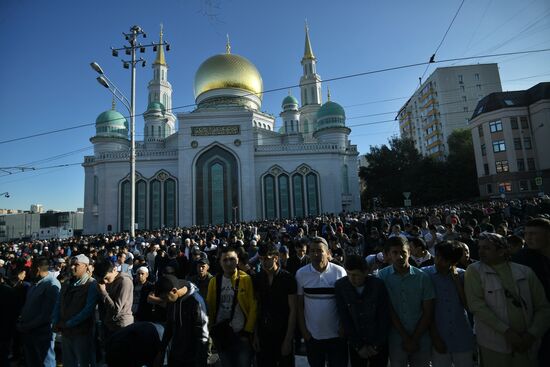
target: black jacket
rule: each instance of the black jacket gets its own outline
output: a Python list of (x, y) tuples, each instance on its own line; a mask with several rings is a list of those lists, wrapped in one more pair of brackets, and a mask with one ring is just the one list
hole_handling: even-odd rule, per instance
[(359, 294), (346, 276), (338, 280), (335, 284), (335, 292), (338, 311), (345, 335), (351, 346), (358, 350), (365, 345), (372, 345), (379, 346), (387, 343), (388, 330), (390, 329), (390, 325), (389, 296), (382, 280), (372, 276), (368, 276), (365, 281), (363, 292)]

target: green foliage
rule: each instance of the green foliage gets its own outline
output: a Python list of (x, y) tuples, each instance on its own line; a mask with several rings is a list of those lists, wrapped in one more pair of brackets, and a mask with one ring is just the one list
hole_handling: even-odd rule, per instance
[(455, 200), (460, 200), (473, 197), (478, 195), (474, 156), (471, 135), (468, 130), (457, 130), (450, 135), (448, 141), (450, 153), (446, 161), (439, 161), (429, 157), (422, 157), (416, 149), (412, 140), (393, 137), (388, 141), (388, 145), (377, 146), (371, 147), (370, 152), (365, 155), (369, 166), (360, 169), (359, 177), (367, 183), (367, 188), (362, 201), (372, 203), (375, 197), (382, 206), (403, 206), (403, 192), (411, 192), (412, 205), (426, 205)]

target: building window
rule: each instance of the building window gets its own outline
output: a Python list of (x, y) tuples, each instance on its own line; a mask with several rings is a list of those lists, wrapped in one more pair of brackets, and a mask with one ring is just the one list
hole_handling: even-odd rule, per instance
[(467, 97), (466, 96), (462, 96), (462, 101), (465, 102), (467, 101)]
[(175, 180), (171, 179), (167, 179), (164, 183), (164, 225), (167, 227), (172, 228), (176, 226), (176, 184)]
[(487, 176), (491, 173), (489, 171), (489, 166), (486, 162), (484, 165), (484, 172), (485, 176)]
[(523, 172), (521, 171), (525, 171), (525, 163), (524, 159), (517, 159), (517, 167), (518, 171)]
[(532, 149), (531, 138), (529, 137), (524, 137), (524, 146), (526, 150), (528, 150)]
[(319, 207), (318, 202), (319, 197), (317, 179), (317, 175), (313, 173), (309, 173), (306, 177), (307, 196), (308, 210), (308, 215), (319, 215)]
[(342, 168), (342, 180), (343, 194), (349, 194), (349, 186), (348, 171), (348, 167), (347, 165), (343, 165)]
[(482, 90), (481, 89), (481, 84), (477, 84), (476, 86), (478, 91)]
[(475, 73), (475, 75), (474, 76), (476, 81), (479, 81), (480, 80), (480, 76), (479, 73)]
[(461, 85), (463, 82), (463, 75), (458, 75), (458, 81)]
[(483, 125), (479, 125), (478, 128), (478, 133), (479, 137), (483, 137), (484, 135), (483, 129)]
[(304, 197), (303, 176), (299, 174), (295, 174), (292, 176), (293, 194), (293, 198), (294, 216), (299, 218), (304, 216), (305, 212)]
[(522, 148), (521, 138), (514, 138), (514, 149), (517, 150), (521, 150)]
[(93, 186), (93, 205), (98, 205), (98, 195), (99, 183), (98, 176), (94, 175)]
[(512, 186), (511, 182), (503, 182), (498, 184), (499, 190), (499, 192), (503, 193), (507, 192), (511, 192), (512, 190)]
[(138, 229), (146, 229), (146, 213), (147, 207), (146, 209), (147, 201), (147, 183), (143, 180), (139, 180), (136, 184), (136, 191), (135, 208), (136, 212), (135, 217)]
[(486, 156), (486, 146), (485, 144), (481, 144), (481, 152), (482, 156)]
[(271, 175), (266, 175), (264, 178), (264, 189), (265, 211), (265, 217), (268, 219), (272, 219), (276, 217), (276, 206), (275, 183), (275, 178)]
[(502, 124), (500, 120), (498, 120), (489, 123), (490, 128), (490, 132), (493, 133), (498, 132), (503, 130)]
[(537, 168), (535, 166), (535, 162), (534, 158), (527, 158), (527, 167), (529, 171), (533, 171)]
[(493, 152), (497, 153), (498, 152), (502, 152), (506, 151), (506, 148), (504, 140), (499, 140), (497, 141), (493, 141), (492, 144), (493, 148)]
[(466, 106), (464, 107), (463, 108), (463, 112), (468, 112), (468, 107)]
[(490, 183), (486, 185), (487, 193), (488, 194), (492, 194), (493, 190), (492, 187), (492, 183), (491, 185)]
[(285, 174), (281, 174), (278, 178), (279, 201), (280, 215), (281, 218), (291, 218), (290, 207), (290, 188), (289, 177)]
[(465, 88), (462, 84), (460, 87), (460, 91), (463, 92), (465, 92)]
[(497, 161), (495, 162), (496, 166), (496, 172), (499, 173), (505, 172), (509, 172), (509, 165), (507, 160), (503, 160), (501, 161)]
[(515, 130), (516, 129), (518, 129), (518, 122), (517, 117), (511, 117), (510, 120), (511, 128)]
[(524, 129), (528, 129), (529, 127), (529, 125), (528, 120), (526, 116), (521, 116), (520, 118), (521, 128)]
[(161, 228), (161, 184), (159, 180), (154, 180), (150, 182), (150, 217), (151, 229), (157, 229)]
[(520, 180), (519, 183), (519, 190), (522, 191), (527, 191), (529, 190), (528, 181), (526, 180)]

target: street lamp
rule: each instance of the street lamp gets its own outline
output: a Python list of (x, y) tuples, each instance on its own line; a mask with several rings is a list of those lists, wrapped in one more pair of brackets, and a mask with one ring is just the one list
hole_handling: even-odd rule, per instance
[(91, 62), (90, 67), (100, 75), (95, 79), (103, 86), (109, 89), (112, 94), (123, 103), (129, 112), (130, 118), (130, 197), (130, 236), (135, 239), (135, 194), (136, 190), (135, 169), (135, 90), (136, 64), (140, 62), (143, 68), (146, 64), (143, 58), (136, 59), (136, 51), (144, 52), (147, 47), (153, 47), (153, 48), (166, 46), (166, 51), (170, 50), (167, 42), (153, 43), (146, 45), (139, 44), (137, 40), (139, 36), (146, 38), (146, 35), (140, 26), (135, 25), (130, 28), (130, 33), (123, 33), (130, 46), (124, 46), (120, 48), (111, 48), (113, 56), (118, 57), (118, 51), (124, 50), (126, 55), (130, 55), (132, 60), (122, 60), (123, 66), (126, 70), (131, 67), (131, 93), (129, 101), (120, 90), (105, 74), (103, 70), (97, 62)]

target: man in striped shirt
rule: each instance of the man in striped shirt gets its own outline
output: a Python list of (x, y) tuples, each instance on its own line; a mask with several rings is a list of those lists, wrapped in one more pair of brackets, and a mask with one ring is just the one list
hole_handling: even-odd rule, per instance
[(314, 237), (311, 241), (309, 248), (309, 255), (311, 259), (311, 263), (299, 269), (296, 274), (298, 301), (298, 316), (299, 326), (306, 344), (308, 364), (312, 367), (324, 367), (327, 359), (330, 367), (347, 367), (347, 343), (339, 334), (339, 320), (336, 303), (334, 287), (335, 282), (346, 275), (345, 268), (329, 262), (330, 252), (327, 241), (321, 237)]

